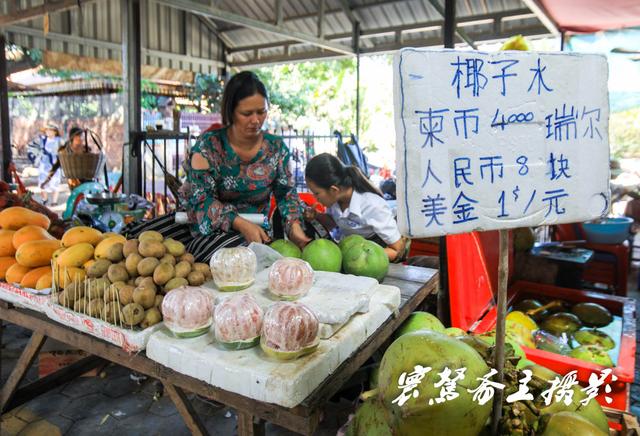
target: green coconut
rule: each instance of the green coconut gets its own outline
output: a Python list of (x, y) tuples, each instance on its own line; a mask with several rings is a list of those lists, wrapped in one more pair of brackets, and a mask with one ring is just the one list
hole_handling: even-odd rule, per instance
[[(577, 386), (572, 386), (573, 394), (571, 403), (567, 405), (562, 401), (554, 401), (548, 406), (544, 404), (544, 400), (540, 398), (535, 399), (541, 415), (547, 415), (562, 412), (574, 412), (586, 419), (602, 431), (608, 431), (608, 419), (601, 406), (594, 398), (585, 405), (580, 403), (588, 397), (581, 387)], [(549, 382), (556, 378), (561, 376), (557, 373), (549, 369), (536, 364), (525, 367), (532, 371), (533, 376)]]
[(615, 348), (615, 342), (610, 336), (605, 333), (595, 329), (589, 329), (585, 330), (580, 330), (574, 333), (574, 339), (582, 345), (592, 345), (597, 346), (605, 350), (610, 350)]
[(360, 243), (365, 241), (366, 239), (360, 235), (356, 234), (351, 234), (353, 235), (346, 236), (345, 238), (341, 239), (338, 245), (343, 254), (343, 256), (346, 252), (352, 245)]
[(434, 315), (430, 313), (422, 311), (416, 311), (411, 313), (407, 319), (396, 332), (394, 336), (397, 338), (407, 333), (422, 330), (426, 330), (435, 331), (443, 333), (445, 332), (445, 328), (441, 321)]
[(608, 428), (604, 431), (596, 426), (586, 419), (577, 413), (565, 411), (543, 416), (540, 422), (540, 436), (547, 436), (609, 436)]
[[(396, 435), (411, 435), (426, 434), (434, 436), (467, 435), (478, 435), (484, 427), (493, 407), (490, 401), (481, 406), (472, 400), (473, 395), (467, 389), (476, 389), (480, 383), (479, 379), (489, 373), (489, 368), (481, 356), (470, 346), (445, 334), (426, 330), (422, 330), (403, 335), (394, 341), (386, 351), (381, 362), (379, 376), (378, 398), (390, 412), (395, 422)], [(430, 405), (428, 400), (440, 396), (440, 389), (434, 386), (440, 379), (439, 375), (446, 367), (454, 372), (458, 369), (466, 368), (465, 378), (457, 382), (456, 392), (460, 395), (454, 400)], [(410, 374), (417, 365), (431, 368), (418, 385), (419, 395), (416, 399), (412, 395), (401, 407), (394, 400), (403, 392), (398, 388), (399, 377), (404, 373)]]
[(463, 336), (467, 334), (465, 331), (459, 328), (455, 327), (449, 327), (444, 330), (444, 333), (449, 336), (454, 337)]
[(355, 242), (351, 244), (343, 251), (342, 266), (345, 273), (350, 274), (375, 278), (379, 281), (383, 280), (388, 271), (389, 265), (389, 259), (383, 248), (373, 241), (365, 240), (361, 242)]
[(379, 400), (373, 398), (364, 402), (357, 410), (348, 427), (346, 434), (348, 436), (390, 436), (394, 435), (391, 422), (391, 418), (384, 406)]

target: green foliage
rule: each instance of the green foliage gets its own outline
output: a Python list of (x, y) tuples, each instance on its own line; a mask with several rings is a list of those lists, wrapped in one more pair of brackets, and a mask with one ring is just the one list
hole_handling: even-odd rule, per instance
[(149, 80), (145, 79), (141, 79), (141, 107), (144, 109), (150, 110), (157, 107), (157, 96), (155, 95), (159, 89), (158, 85)]
[(272, 105), (277, 107), (282, 114), (282, 122), (294, 124), (303, 114), (307, 119), (329, 120), (331, 125), (335, 128), (346, 131), (355, 131), (355, 82), (356, 78), (355, 59), (350, 58), (339, 60), (280, 65), (257, 70), (256, 73), (268, 88)]
[(612, 113), (610, 116), (610, 133), (611, 153), (616, 158), (628, 158), (640, 156), (640, 106), (623, 112)]
[(223, 85), (222, 81), (218, 79), (216, 75), (210, 74), (205, 74), (197, 73), (194, 79), (193, 88), (189, 95), (190, 99), (194, 101), (198, 107), (198, 111), (205, 109), (211, 112), (219, 112), (222, 98), (223, 89)]

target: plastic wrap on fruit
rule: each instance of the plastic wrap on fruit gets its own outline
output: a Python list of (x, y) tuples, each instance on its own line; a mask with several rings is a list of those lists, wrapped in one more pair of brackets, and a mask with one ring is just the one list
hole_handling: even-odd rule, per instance
[(552, 352), (557, 354), (566, 355), (570, 353), (571, 349), (567, 338), (565, 334), (560, 337), (551, 334), (542, 330), (539, 330), (534, 333), (534, 340), (537, 349)]
[(216, 251), (211, 258), (210, 265), (214, 281), (220, 291), (229, 292), (238, 291), (246, 288), (252, 285), (255, 280), (257, 265), (257, 260), (256, 255), (250, 248), (239, 246), (241, 247), (223, 248)]
[(200, 287), (189, 287), (185, 286), (169, 291), (162, 300), (162, 313), (165, 324), (172, 332), (175, 336), (184, 338), (195, 337), (206, 333), (211, 325), (213, 320), (213, 300), (208, 291)]
[(269, 307), (264, 316), (260, 342), (261, 347), (267, 356), (282, 360), (290, 360), (315, 351), (319, 344), (318, 334), (319, 330), (319, 323), (315, 314), (303, 304), (292, 302), (277, 302)]
[(314, 272), (310, 265), (304, 260), (295, 258), (284, 258), (276, 261), (271, 268), (269, 275), (269, 288), (270, 292), (279, 298), (285, 300), (294, 300), (305, 295), (313, 285)]
[(246, 294), (236, 294), (224, 299), (215, 306), (214, 315), (214, 330), (216, 339), (227, 349), (236, 350), (250, 348), (258, 344), (263, 320), (263, 312), (253, 296)]

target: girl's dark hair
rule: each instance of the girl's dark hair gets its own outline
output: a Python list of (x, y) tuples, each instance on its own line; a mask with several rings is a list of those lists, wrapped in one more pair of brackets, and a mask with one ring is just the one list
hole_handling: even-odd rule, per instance
[(321, 188), (328, 189), (332, 186), (345, 187), (350, 187), (360, 193), (370, 192), (382, 197), (381, 191), (374, 186), (365, 176), (359, 168), (355, 166), (346, 166), (336, 157), (327, 153), (322, 153), (314, 157), (307, 163), (305, 171), (305, 177)]
[(248, 71), (243, 71), (233, 76), (226, 85), (224, 91), (221, 106), (222, 120), (223, 126), (230, 126), (233, 122), (233, 113), (240, 100), (258, 94), (264, 97), (268, 104), (269, 100), (267, 91), (265, 86), (260, 80), (255, 73)]

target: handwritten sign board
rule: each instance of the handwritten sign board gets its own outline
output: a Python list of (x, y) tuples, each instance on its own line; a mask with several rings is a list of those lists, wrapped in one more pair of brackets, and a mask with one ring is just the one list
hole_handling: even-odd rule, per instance
[(394, 87), (398, 184), (398, 222), (402, 233), (412, 237), (426, 237), (465, 232), (584, 221), (598, 217), (607, 212), (609, 205), (609, 169), (607, 65), (605, 56), (578, 54), (522, 52), (494, 52), (412, 49), (403, 49), (396, 54), (394, 62)]

